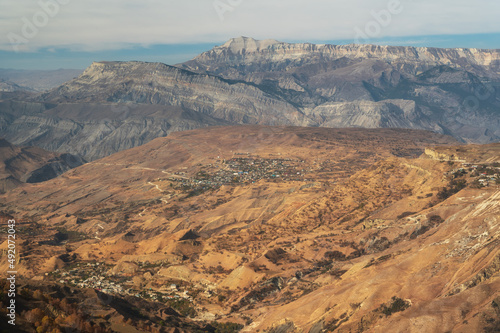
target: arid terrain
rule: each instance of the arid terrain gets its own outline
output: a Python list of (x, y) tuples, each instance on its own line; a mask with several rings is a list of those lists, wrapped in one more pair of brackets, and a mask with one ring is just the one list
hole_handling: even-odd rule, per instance
[(35, 147), (17, 147), (0, 137), (0, 193), (4, 193), (24, 183), (39, 183), (56, 177), (64, 172), (81, 165), (86, 162), (79, 157), (69, 154), (63, 154), (51, 152)]
[[(343, 129), (251, 126), (212, 127), (176, 133), (74, 168), (56, 178), (37, 184), (24, 184), (0, 196), (0, 209), (4, 229), (8, 219), (17, 219), (17, 268), (19, 275), (19, 328), (33, 332), (36, 326), (51, 330), (90, 332), (340, 332), (497, 332), (500, 328), (500, 204), (500, 144), (463, 145), (451, 137), (426, 131), (407, 129)], [(6, 240), (2, 245), (1, 265), (6, 265)]]

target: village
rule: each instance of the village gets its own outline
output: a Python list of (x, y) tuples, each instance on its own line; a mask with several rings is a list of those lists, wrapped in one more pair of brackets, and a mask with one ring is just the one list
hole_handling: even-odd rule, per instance
[(500, 184), (500, 163), (486, 164), (479, 164), (463, 163), (461, 167), (453, 170), (448, 174), (454, 178), (463, 177), (461, 176), (469, 175), (470, 178), (469, 185), (476, 188), (483, 187), (498, 185)]
[(264, 158), (257, 156), (246, 155), (245, 157), (234, 157), (228, 160), (222, 160), (218, 163), (209, 164), (201, 167), (199, 171), (192, 177), (188, 178), (185, 172), (179, 171), (175, 172), (173, 176), (165, 179), (176, 184), (174, 188), (189, 192), (195, 195), (211, 189), (217, 189), (224, 185), (233, 185), (254, 183), (261, 180), (276, 181), (308, 181), (305, 175), (312, 170), (304, 166), (305, 161), (301, 160), (274, 158)]
[[(153, 301), (164, 302), (186, 315), (193, 314), (192, 305), (193, 298), (189, 293), (194, 291), (192, 289), (188, 290), (179, 284), (169, 283), (154, 289), (149, 287), (138, 287), (134, 283), (132, 276), (116, 276), (109, 273), (112, 265), (96, 262), (78, 263), (63, 269), (57, 269), (52, 272), (46, 274), (47, 278), (64, 285), (81, 288), (88, 288), (93, 289), (99, 292), (101, 296), (112, 297), (112, 295), (131, 296)], [(205, 291), (207, 297), (213, 296), (209, 292)]]

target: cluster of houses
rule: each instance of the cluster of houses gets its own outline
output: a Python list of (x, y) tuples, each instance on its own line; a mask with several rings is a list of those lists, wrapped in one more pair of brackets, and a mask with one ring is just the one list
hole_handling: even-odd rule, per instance
[(489, 186), (498, 185), (500, 182), (500, 166), (498, 163), (492, 164), (479, 164), (463, 163), (461, 168), (455, 169), (451, 171), (451, 175), (455, 177), (468, 174), (473, 182), (477, 182), (481, 186)]
[(111, 267), (98, 263), (85, 263), (68, 270), (63, 270), (57, 269), (49, 274), (51, 278), (62, 284), (68, 285), (81, 288), (90, 288), (103, 293), (111, 295), (127, 295), (157, 301), (164, 301), (182, 299), (193, 301), (187, 290), (182, 290), (175, 284), (168, 285), (161, 288), (162, 291), (152, 290), (152, 288), (145, 288), (139, 290), (132, 286), (133, 284), (131, 280), (123, 277), (117, 278), (109, 275), (105, 272)]
[(262, 179), (274, 179), (278, 178), (289, 181), (292, 180), (302, 180), (303, 176), (306, 172), (302, 165), (305, 161), (286, 159), (275, 159), (253, 158), (244, 157), (240, 158), (233, 158), (227, 161), (228, 170), (219, 170), (219, 176), (225, 177), (230, 176), (232, 170), (232, 176), (236, 176), (239, 178), (239, 182), (253, 182)]
[(70, 281), (75, 284), (81, 288), (92, 288), (103, 292), (107, 294), (123, 294), (125, 290), (123, 287), (115, 282), (107, 280), (104, 276), (93, 276), (86, 279), (81, 282)]
[[(216, 189), (223, 185), (236, 184), (253, 183), (263, 179), (277, 181), (305, 181), (304, 176), (309, 170), (304, 167), (305, 161), (289, 159), (252, 157), (237, 157), (226, 160), (222, 160), (222, 165), (218, 167), (212, 164), (208, 165), (194, 176), (190, 178), (184, 177), (172, 177), (168, 178), (169, 181), (176, 182), (178, 187), (186, 191), (203, 191), (211, 189)], [(182, 176), (185, 174), (177, 171), (176, 176)]]

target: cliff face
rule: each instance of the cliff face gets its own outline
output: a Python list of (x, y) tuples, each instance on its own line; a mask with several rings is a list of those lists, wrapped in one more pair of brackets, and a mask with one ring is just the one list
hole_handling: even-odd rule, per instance
[(417, 48), (364, 45), (343, 45), (288, 44), (272, 40), (260, 41), (249, 38), (237, 38), (202, 54), (192, 60), (174, 67), (159, 63), (131, 62), (95, 62), (80, 76), (52, 90), (36, 95), (26, 93), (12, 97), (0, 94), (0, 134), (16, 145), (36, 145), (49, 150), (79, 154), (90, 161), (125, 149), (132, 148), (173, 132), (215, 125), (246, 124), (334, 127), (393, 128), (423, 129), (450, 135), (465, 142), (486, 143), (500, 141), (500, 97), (499, 50)]
[(127, 62), (104, 62), (93, 64), (79, 77), (47, 93), (40, 95), (40, 100), (58, 103), (107, 103), (111, 102), (118, 103), (134, 102), (132, 103), (166, 105), (184, 108), (236, 123), (277, 123), (286, 125), (295, 124), (309, 124), (295, 107), (279, 98), (268, 94), (252, 85), (245, 83), (231, 82), (214, 76), (197, 74), (174, 67), (159, 63)]
[(66, 152), (82, 156), (89, 161), (103, 157), (122, 150), (138, 146), (148, 142), (158, 137), (162, 137), (174, 132), (198, 128), (213, 125), (224, 125), (228, 123), (204, 114), (178, 107), (154, 105), (124, 104), (105, 103), (101, 104), (89, 103), (69, 103), (51, 104), (31, 102), (19, 102), (13, 103), (5, 102), (0, 104), (0, 122), (3, 134), (8, 140), (17, 145), (31, 145), (38, 146), (51, 151)]
[[(372, 126), (422, 128), (450, 134), (465, 141), (485, 143), (500, 140), (499, 121), (500, 100), (498, 92), (500, 85), (500, 50), (419, 48), (367, 45), (341, 45), (289, 44), (272, 40), (258, 41), (250, 38), (242, 37), (234, 39), (178, 66), (193, 71), (218, 75), (227, 79), (242, 80), (254, 83), (260, 87), (279, 94), (309, 115), (321, 126), (362, 126), (366, 123)], [(414, 105), (412, 120), (397, 115), (405, 113), (401, 108), (393, 109), (391, 121), (380, 122), (380, 115), (372, 112), (373, 104), (358, 101), (382, 102), (386, 104), (393, 104), (390, 100), (401, 100)], [(349, 107), (341, 106), (345, 112), (338, 114), (339, 105), (332, 107), (335, 103), (351, 103)], [(366, 119), (360, 122), (359, 117)], [(332, 109), (332, 113), (324, 112)]]
[(224, 72), (224, 62), (227, 67), (252, 64), (263, 68), (278, 70), (286, 70), (290, 65), (294, 66), (323, 61), (332, 61), (344, 58), (349, 59), (374, 59), (393, 64), (404, 72), (415, 74), (436, 66), (445, 65), (452, 67), (457, 67), (479, 73), (488, 73), (498, 77), (500, 73), (500, 50), (466, 49), (462, 48), (452, 49), (445, 49), (425, 47), (407, 47), (351, 44), (347, 45), (337, 45), (302, 43), (293, 44), (270, 40), (259, 41), (249, 37), (239, 37), (230, 40), (224, 44), (201, 54), (191, 61), (184, 63), (182, 67), (195, 69), (198, 64), (200, 71), (204, 67), (208, 68), (210, 72)]
[(80, 76), (50, 91), (20, 102), (6, 101), (0, 104), (0, 122), (3, 135), (13, 143), (21, 145), (35, 145), (51, 150), (78, 154), (90, 161), (122, 150), (138, 146), (173, 132), (217, 125), (240, 124), (317, 125), (312, 120), (283, 98), (266, 92), (252, 84), (227, 80), (212, 75), (198, 74), (160, 63), (122, 62), (104, 62), (93, 64)]

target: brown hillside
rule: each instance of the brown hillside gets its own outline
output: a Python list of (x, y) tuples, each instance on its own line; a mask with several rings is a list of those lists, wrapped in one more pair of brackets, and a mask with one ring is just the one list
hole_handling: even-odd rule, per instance
[[(422, 131), (300, 128), (247, 126), (203, 129), (175, 134), (79, 167), (54, 180), (12, 191), (2, 197), (4, 211), (26, 223), (20, 236), (22, 257), (18, 269), (24, 278), (77, 288), (99, 288), (112, 295), (118, 294), (168, 305), (200, 323), (240, 323), (243, 332), (483, 332), (495, 332), (498, 328), (500, 252), (498, 219), (500, 215), (497, 154), (498, 145), (478, 146), (459, 146), (450, 138)], [(160, 327), (159, 319), (132, 316), (128, 324), (137, 328), (146, 323)], [(112, 325), (119, 314), (111, 313), (103, 319), (103, 325)], [(98, 320), (98, 313), (82, 305), (92, 320)]]

